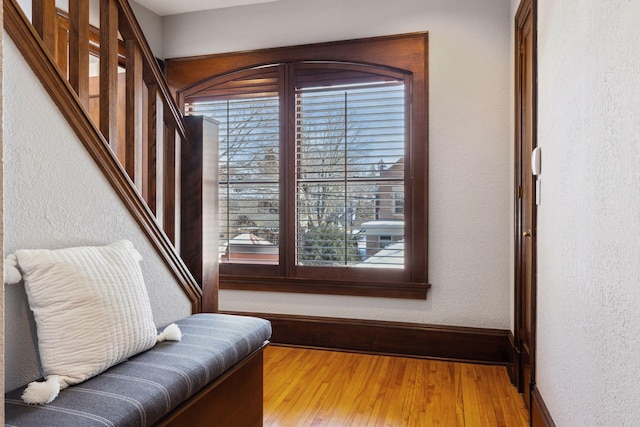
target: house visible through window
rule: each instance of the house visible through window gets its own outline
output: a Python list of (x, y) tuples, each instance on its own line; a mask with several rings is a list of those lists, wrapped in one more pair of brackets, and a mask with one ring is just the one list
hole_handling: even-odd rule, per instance
[[(417, 258), (426, 244), (426, 231), (418, 217), (427, 217), (421, 194), (415, 193), (416, 188), (426, 190), (425, 182), (416, 187), (412, 177), (423, 175), (425, 147), (415, 147), (427, 142), (415, 135), (415, 108), (412, 72), (381, 66), (340, 61), (294, 61), (248, 68), (214, 77), (184, 92), (185, 113), (210, 116), (220, 122), (219, 195), (221, 286), (228, 282), (259, 289), (261, 281), (267, 290), (295, 290), (296, 285), (308, 292), (318, 285), (338, 294), (342, 282), (352, 289), (349, 293), (361, 294), (356, 288), (417, 286), (426, 279), (426, 260)], [(379, 296), (388, 296), (394, 293), (385, 291)]]

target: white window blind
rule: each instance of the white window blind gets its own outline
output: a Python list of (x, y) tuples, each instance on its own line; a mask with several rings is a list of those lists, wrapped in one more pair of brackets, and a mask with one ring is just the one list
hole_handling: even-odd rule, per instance
[(265, 96), (242, 97), (234, 99), (210, 99), (187, 104), (185, 113), (206, 115), (214, 118), (220, 122), (219, 182), (220, 248), (220, 260), (224, 263), (279, 264), (280, 196), (279, 172), (280, 168), (279, 137), (279, 100), (277, 95), (270, 94)]
[(296, 217), (296, 266), (345, 266), (391, 268), (404, 268), (404, 157), (406, 140), (405, 129), (405, 88), (403, 82), (385, 80), (356, 84), (316, 87), (306, 84), (296, 89), (296, 158), (295, 173)]

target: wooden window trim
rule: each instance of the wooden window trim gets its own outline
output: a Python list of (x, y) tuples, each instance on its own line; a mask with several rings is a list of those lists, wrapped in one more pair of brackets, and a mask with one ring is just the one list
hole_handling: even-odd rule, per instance
[[(285, 277), (291, 275), (292, 266), (262, 266), (268, 274), (274, 269), (285, 269), (281, 277), (249, 276), (241, 274), (242, 265), (230, 269), (231, 274), (220, 274), (220, 285), (221, 289), (232, 289), (350, 295), (420, 299), (426, 299), (428, 285), (428, 185), (428, 34), (423, 32), (408, 34), (308, 45), (186, 58), (169, 59), (165, 62), (167, 79), (178, 100), (179, 105), (183, 108), (185, 97), (203, 87), (210, 79), (230, 73), (273, 64), (316, 61), (351, 63), (358, 65), (370, 65), (410, 74), (411, 84), (407, 90), (411, 101), (410, 119), (407, 131), (412, 145), (408, 148), (412, 164), (406, 169), (411, 173), (405, 177), (411, 190), (407, 194), (406, 205), (413, 213), (410, 221), (405, 224), (405, 234), (412, 236), (411, 246), (407, 251), (412, 260), (410, 269), (406, 269), (404, 276), (384, 282), (371, 280), (370, 276), (364, 275), (361, 281), (338, 281), (331, 277), (331, 268), (325, 269), (326, 277)], [(294, 124), (289, 122), (282, 131), (288, 133)], [(286, 79), (294, 79), (289, 74)]]

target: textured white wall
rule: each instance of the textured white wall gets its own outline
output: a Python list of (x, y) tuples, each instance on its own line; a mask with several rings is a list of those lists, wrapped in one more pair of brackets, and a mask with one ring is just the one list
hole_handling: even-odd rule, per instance
[(510, 75), (512, 71), (510, 48), (510, 0), (395, 0), (284, 0), (272, 3), (163, 17), (163, 52), (166, 58), (273, 47), (429, 30), (430, 114), (429, 278), (432, 285), (427, 302), (372, 298), (230, 291), (221, 292), (221, 308), (226, 310), (255, 311), (483, 327), (508, 328), (510, 324), (510, 246), (509, 241), (510, 159)]
[[(3, 118), (4, 130), (4, 251), (5, 255), (21, 248), (55, 248), (94, 244), (104, 244), (123, 238), (130, 239), (143, 256), (142, 269), (148, 289), (156, 324), (162, 325), (190, 314), (190, 303), (175, 282), (171, 274), (73, 132), (62, 115), (30, 69), (12, 41), (5, 33)], [(29, 311), (23, 286), (6, 286), (5, 304), (6, 388), (12, 389), (38, 376), (34, 343), (35, 336), (32, 324), (27, 320)]]
[(162, 24), (160, 16), (157, 15), (148, 9), (134, 1), (130, 1), (131, 7), (134, 12), (147, 41), (155, 57), (163, 59), (162, 44)]
[(539, 0), (539, 144), (542, 148), (542, 204), (539, 209), (537, 377), (538, 388), (558, 426), (637, 426), (640, 420), (640, 365), (637, 358), (640, 353), (640, 141), (640, 54), (637, 42), (640, 38), (640, 2), (625, 0)]

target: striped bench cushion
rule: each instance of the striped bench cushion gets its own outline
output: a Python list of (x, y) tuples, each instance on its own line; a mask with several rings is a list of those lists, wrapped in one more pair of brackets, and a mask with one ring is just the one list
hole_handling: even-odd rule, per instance
[(146, 352), (141, 353), (87, 381), (63, 390), (55, 401), (45, 406), (35, 406), (24, 404), (20, 398), (23, 389), (15, 390), (5, 395), (5, 406), (6, 426), (62, 426), (66, 427), (115, 426), (147, 426), (154, 423), (178, 405), (263, 345), (271, 336), (271, 324), (266, 320), (250, 317), (200, 313), (175, 322), (180, 327), (183, 336), (180, 342), (164, 341)]

